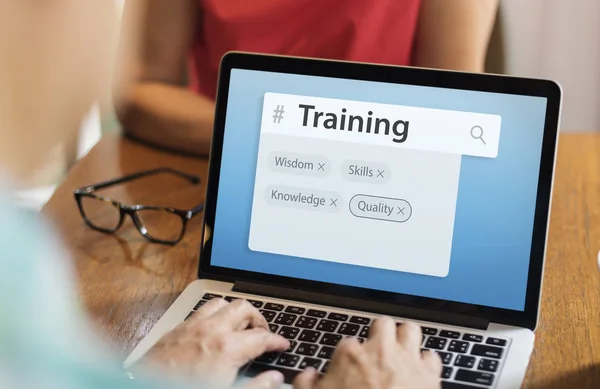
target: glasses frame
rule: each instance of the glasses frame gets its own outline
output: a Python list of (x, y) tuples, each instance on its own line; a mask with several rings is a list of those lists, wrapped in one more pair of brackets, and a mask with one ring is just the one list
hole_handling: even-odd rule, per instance
[[(191, 209), (187, 210), (179, 209), (171, 207), (147, 206), (143, 205), (129, 205), (102, 195), (95, 193), (98, 190), (129, 182), (149, 176), (164, 173), (172, 174), (186, 179), (197, 186), (201, 181), (199, 176), (192, 175), (170, 168), (163, 167), (140, 172), (132, 174), (119, 178), (83, 187), (75, 190), (74, 195), (76, 201), (81, 215), (87, 225), (94, 230), (105, 233), (115, 233), (123, 224), (126, 216), (130, 216), (134, 224), (141, 235), (151, 242), (169, 245), (174, 245), (183, 239), (189, 221), (195, 216), (204, 210), (204, 204), (201, 204)], [(143, 210), (154, 210), (165, 211), (180, 217), (182, 221), (182, 226), (180, 235), (175, 240), (168, 240), (158, 239), (149, 235), (147, 230), (137, 212)], [(119, 210), (119, 222), (115, 228), (109, 229), (96, 226), (86, 216), (82, 202), (84, 198), (93, 198), (110, 204)]]

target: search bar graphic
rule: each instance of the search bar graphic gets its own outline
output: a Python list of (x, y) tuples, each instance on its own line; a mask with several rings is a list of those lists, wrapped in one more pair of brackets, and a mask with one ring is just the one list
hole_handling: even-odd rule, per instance
[(448, 153), (493, 158), (497, 157), (502, 117), (498, 115), (367, 102), (275, 93), (266, 93), (264, 99), (261, 129), (261, 133), (266, 133), (382, 146)]

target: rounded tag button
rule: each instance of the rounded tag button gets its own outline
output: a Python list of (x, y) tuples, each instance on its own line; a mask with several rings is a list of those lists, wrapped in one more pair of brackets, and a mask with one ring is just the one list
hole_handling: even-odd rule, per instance
[(389, 167), (383, 163), (354, 160), (348, 160), (342, 166), (342, 175), (347, 179), (351, 181), (367, 183), (382, 184), (388, 181), (391, 174)]
[(268, 164), (273, 171), (292, 174), (320, 177), (326, 176), (329, 172), (330, 168), (330, 163), (327, 158), (320, 156), (280, 151), (269, 154)]
[(357, 194), (351, 198), (349, 204), (350, 212), (356, 217), (369, 219), (403, 223), (410, 219), (412, 215), (412, 207), (410, 203), (403, 199), (376, 196), (361, 194)]
[(281, 206), (285, 207), (332, 213), (339, 212), (342, 208), (342, 196), (335, 192), (289, 186), (275, 185), (271, 185), (266, 188), (265, 195), (265, 199), (269, 205)]

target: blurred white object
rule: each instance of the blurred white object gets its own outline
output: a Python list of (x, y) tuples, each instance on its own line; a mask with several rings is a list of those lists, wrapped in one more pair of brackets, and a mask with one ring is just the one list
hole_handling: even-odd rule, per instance
[(17, 205), (22, 208), (37, 212), (41, 210), (45, 203), (48, 201), (55, 191), (56, 185), (52, 185), (50, 186), (45, 186), (29, 189), (18, 191), (16, 194), (16, 198), (15, 200)]
[(102, 134), (101, 127), (100, 112), (99, 105), (94, 105), (82, 123), (78, 138), (77, 159), (83, 158), (94, 146), (100, 139)]
[[(57, 186), (68, 171), (71, 157), (68, 154), (66, 147), (59, 145), (52, 152), (48, 157), (47, 163), (36, 172), (36, 176), (31, 179), (33, 185), (15, 192), (15, 201), (18, 206), (37, 212), (43, 207), (53, 194)], [(77, 142), (76, 161), (86, 156), (87, 154), (101, 138), (101, 131), (100, 112), (99, 108), (96, 104), (84, 119), (79, 132)]]

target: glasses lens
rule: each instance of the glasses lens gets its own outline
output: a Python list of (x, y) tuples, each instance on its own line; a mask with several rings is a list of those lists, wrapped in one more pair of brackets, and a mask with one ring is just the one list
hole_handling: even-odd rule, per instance
[(83, 211), (88, 222), (99, 229), (108, 230), (113, 230), (118, 227), (120, 220), (120, 212), (119, 208), (109, 202), (92, 197), (83, 196), (81, 200)]
[(148, 209), (137, 211), (137, 215), (149, 236), (155, 239), (164, 241), (173, 242), (179, 239), (183, 229), (183, 221), (180, 216), (165, 210), (157, 210)]

